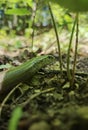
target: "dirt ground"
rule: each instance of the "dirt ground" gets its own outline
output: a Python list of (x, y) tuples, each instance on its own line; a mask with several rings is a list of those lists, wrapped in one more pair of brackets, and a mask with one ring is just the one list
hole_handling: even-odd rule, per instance
[[(75, 77), (75, 81), (73, 87), (70, 87), (69, 82), (67, 78), (66, 68), (64, 68), (64, 72), (62, 77), (58, 68), (59, 64), (58, 66), (58, 61), (59, 59), (57, 55), (55, 55), (56, 61), (57, 62), (53, 64), (42, 69), (26, 84), (23, 84), (19, 85), (19, 88), (23, 88), (26, 90), (22, 93), (20, 89), (17, 89), (7, 101), (4, 105), (2, 109), (0, 121), (0, 130), (7, 130), (12, 111), (18, 106), (22, 107), (23, 114), (21, 118), (18, 123), (17, 129), (20, 130), (57, 130), (58, 129), (63, 130), (87, 130), (88, 128), (88, 57), (86, 57), (78, 58), (77, 63)], [(2, 59), (3, 63), (5, 61), (6, 63), (6, 58), (7, 58), (7, 62), (11, 60), (10, 58), (4, 56)], [(63, 55), (63, 63), (65, 67), (66, 61), (66, 55)], [(14, 61), (13, 59), (11, 62)]]

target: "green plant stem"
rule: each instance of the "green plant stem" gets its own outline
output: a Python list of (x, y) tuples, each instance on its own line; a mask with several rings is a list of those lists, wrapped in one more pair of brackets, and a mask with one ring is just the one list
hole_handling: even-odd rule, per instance
[(62, 63), (62, 58), (61, 54), (60, 43), (57, 29), (55, 21), (51, 7), (49, 2), (48, 1), (48, 5), (50, 13), (52, 20), (54, 28), (57, 41), (58, 52), (59, 54), (60, 65), (61, 75), (63, 74)]
[(70, 67), (69, 68), (70, 62), (70, 54), (72, 42), (74, 32), (77, 21), (77, 16), (76, 16), (73, 26), (70, 38), (68, 50), (67, 57), (67, 76), (70, 82), (71, 78)]
[(79, 21), (78, 17), (79, 19), (79, 15), (80, 14), (76, 13), (76, 21), (77, 19), (76, 28), (76, 37), (75, 50), (74, 58), (73, 69), (72, 76), (71, 85), (72, 87), (74, 83), (75, 73), (76, 63), (77, 55), (78, 43), (78, 35), (79, 29), (78, 31), (79, 27)]

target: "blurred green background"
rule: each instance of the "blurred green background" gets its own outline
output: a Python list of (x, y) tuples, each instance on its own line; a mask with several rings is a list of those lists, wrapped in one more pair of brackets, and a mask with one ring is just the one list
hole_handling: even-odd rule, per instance
[[(53, 26), (52, 21), (47, 3), (46, 3), (42, 0), (36, 0), (38, 1), (32, 0), (2, 0), (4, 1), (0, 1), (0, 54), (2, 54), (5, 52), (12, 51), (21, 48), (29, 47), (31, 50), (32, 44), (33, 44), (33, 50), (36, 51), (40, 48), (45, 52), (43, 53), (53, 52), (57, 52), (57, 49), (56, 38)], [(75, 13), (69, 12), (69, 10), (67, 9), (62, 8), (59, 4), (55, 3), (51, 3), (51, 6), (52, 10), (55, 20), (57, 27), (58, 33), (60, 40), (62, 52), (66, 52), (68, 47), (69, 40), (73, 24), (75, 16)], [(84, 49), (84, 53), (85, 51), (85, 49), (88, 45), (87, 40), (88, 42), (88, 21), (88, 14), (87, 12), (85, 13), (80, 13), (79, 22), (79, 50), (78, 48), (79, 51)], [(74, 48), (74, 43), (73, 46), (72, 48)], [(33, 39), (33, 43), (32, 42)]]

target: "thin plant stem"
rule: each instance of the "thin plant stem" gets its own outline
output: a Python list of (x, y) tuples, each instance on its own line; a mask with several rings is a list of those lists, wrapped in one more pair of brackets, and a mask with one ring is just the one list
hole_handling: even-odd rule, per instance
[(62, 61), (61, 51), (60, 47), (60, 43), (57, 29), (55, 21), (51, 7), (49, 2), (48, 1), (48, 5), (50, 13), (52, 20), (54, 28), (57, 41), (58, 52), (59, 56), (60, 64), (61, 76), (63, 74)]
[(75, 49), (74, 60), (72, 73), (72, 77), (71, 86), (73, 87), (75, 75), (75, 71), (76, 65), (77, 55), (78, 43), (78, 38), (79, 26), (79, 18), (78, 20), (79, 16), (79, 13), (76, 13), (77, 24), (76, 25), (76, 38)]
[(21, 84), (22, 83), (19, 84), (10, 91), (6, 96), (0, 105), (0, 118), (1, 116), (2, 109), (9, 98), (16, 89), (18, 89), (18, 88)]
[(34, 27), (36, 14), (37, 8), (38, 3), (35, 2), (35, 4), (33, 8), (33, 9), (32, 22), (33, 31), (32, 34), (32, 47), (31, 47), (33, 51), (34, 38), (35, 28)]
[(43, 94), (46, 93), (50, 92), (55, 90), (55, 88), (50, 88), (45, 90), (44, 90), (38, 93), (36, 93), (31, 96), (29, 97), (31, 98), (29, 98), (24, 102), (18, 105), (21, 106), (23, 108), (27, 106), (30, 102), (30, 101)]
[(71, 78), (70, 67), (69, 68), (70, 62), (70, 54), (72, 42), (73, 38), (73, 33), (74, 35), (75, 28), (77, 21), (77, 17), (76, 17), (73, 25), (71, 34), (69, 44), (67, 55), (67, 76), (70, 82)]

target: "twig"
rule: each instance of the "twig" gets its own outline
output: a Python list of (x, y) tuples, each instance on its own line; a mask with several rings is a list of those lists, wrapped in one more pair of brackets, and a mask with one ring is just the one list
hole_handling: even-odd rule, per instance
[(2, 109), (9, 98), (12, 94), (21, 84), (22, 83), (19, 84), (10, 91), (4, 99), (0, 105), (0, 118), (1, 116)]
[(30, 101), (34, 99), (42, 94), (50, 92), (56, 89), (54, 88), (51, 88), (44, 90), (38, 93), (34, 94), (30, 97), (24, 102), (18, 105), (24, 108), (26, 106), (30, 103)]

